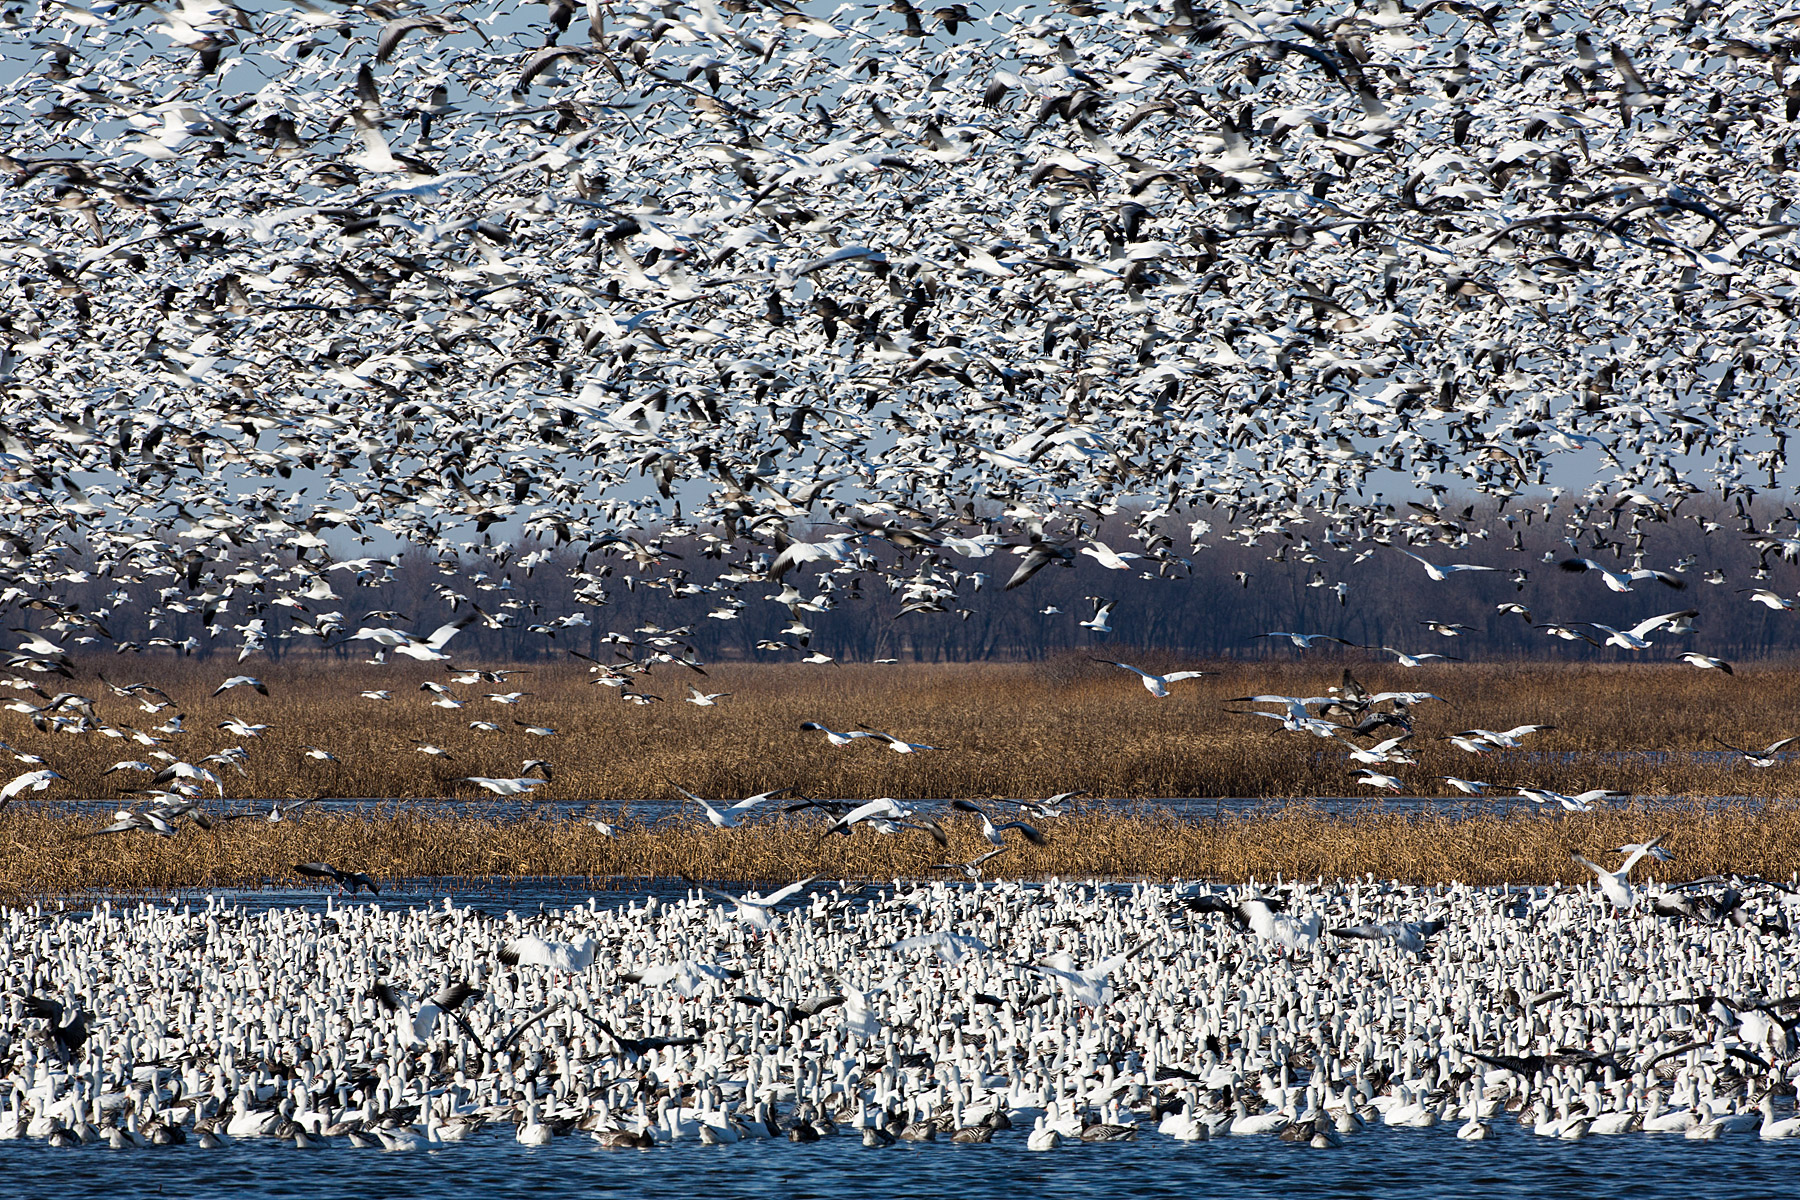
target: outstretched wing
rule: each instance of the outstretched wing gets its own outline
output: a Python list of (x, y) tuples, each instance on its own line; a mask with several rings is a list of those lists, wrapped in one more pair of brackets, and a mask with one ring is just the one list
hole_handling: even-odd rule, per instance
[(513, 1028), (501, 1043), (496, 1053), (503, 1054), (533, 1025), (543, 1020), (562, 1006), (565, 1001), (557, 1000)]
[(797, 894), (817, 877), (809, 877), (792, 883), (763, 898), (755, 903), (765, 907), (771, 907)]
[(1022, 821), (1013, 821), (996, 826), (996, 830), (1018, 829), (1028, 842), (1036, 846), (1045, 846), (1048, 840), (1046, 836), (1033, 826)]

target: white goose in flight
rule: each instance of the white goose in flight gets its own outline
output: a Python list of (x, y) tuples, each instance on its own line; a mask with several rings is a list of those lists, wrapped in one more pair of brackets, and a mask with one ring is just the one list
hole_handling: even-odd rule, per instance
[(1632, 869), (1646, 856), (1661, 858), (1666, 857), (1660, 852), (1663, 835), (1646, 842), (1620, 848), (1628, 854), (1618, 871), (1610, 871), (1578, 853), (1571, 852), (1571, 860), (1582, 864), (1595, 873), (1597, 886), (1610, 902), (1619, 910), (1631, 910), (1635, 903), (1635, 894), (1628, 877)]
[(481, 614), (478, 609), (455, 621), (440, 625), (429, 634), (424, 636), (384, 627), (363, 627), (343, 639), (338, 645), (357, 640), (369, 640), (398, 654), (420, 661), (447, 661), (452, 657), (442, 650), (455, 635), (479, 619)]
[(1175, 682), (1197, 678), (1217, 673), (1198, 670), (1188, 670), (1176, 671), (1161, 675), (1151, 673), (1126, 663), (1102, 658), (1092, 658), (1092, 661), (1100, 662), (1120, 668), (1138, 675), (1143, 685), (1153, 697), (1162, 698), (1169, 696), (1168, 685)]
[(1333, 738), (1344, 732), (1344, 728), (1309, 712), (1309, 706), (1336, 703), (1336, 697), (1325, 696), (1305, 698), (1271, 694), (1260, 694), (1249, 696), (1232, 698), (1231, 703), (1280, 703), (1286, 708), (1284, 713), (1227, 710), (1236, 715), (1253, 715), (1281, 721), (1283, 729), (1294, 732), (1308, 732), (1323, 738)]
[(701, 806), (709, 822), (716, 828), (725, 829), (735, 828), (749, 811), (767, 800), (791, 790), (785, 787), (762, 792), (735, 803), (722, 811), (703, 798), (671, 782), (670, 786), (687, 799)]
[(979, 804), (963, 799), (957, 799), (952, 802), (952, 808), (977, 814), (982, 821), (982, 836), (992, 846), (1003, 849), (1006, 844), (1003, 834), (1006, 829), (1017, 829), (1032, 845), (1041, 846), (1046, 845), (1048, 839), (1038, 830), (1027, 822), (1017, 820), (996, 824)]
[(1689, 609), (1651, 617), (1626, 630), (1620, 630), (1598, 622), (1586, 622), (1593, 628), (1604, 631), (1608, 635), (1602, 644), (1615, 646), (1627, 650), (1643, 650), (1653, 645), (1647, 639), (1648, 635), (1666, 626), (1677, 632), (1683, 632), (1679, 627), (1686, 621), (1698, 615), (1697, 610)]
[(1401, 553), (1419, 563), (1425, 570), (1429, 578), (1438, 582), (1446, 581), (1454, 573), (1475, 571), (1482, 572), (1490, 572), (1500, 569), (1492, 566), (1459, 563), (1443, 564), (1436, 564), (1406, 550), (1395, 547)]
[(1781, 761), (1777, 756), (1783, 748), (1800, 739), (1796, 736), (1785, 737), (1769, 744), (1761, 751), (1743, 749), (1732, 745), (1715, 736), (1713, 740), (1725, 748), (1741, 755), (1752, 767), (1765, 769), (1776, 765)]
[(697, 885), (700, 892), (733, 907), (733, 914), (738, 920), (765, 934), (774, 928), (777, 920), (773, 910), (778, 904), (796, 895), (816, 878), (808, 877), (789, 884), (765, 897), (750, 892), (738, 897)]
[(859, 805), (835, 819), (821, 834), (820, 839), (832, 833), (849, 834), (857, 824), (868, 823), (880, 833), (894, 835), (906, 827), (929, 833), (941, 848), (948, 845), (948, 838), (937, 822), (902, 807), (893, 798), (881, 797)]
[(1602, 564), (1590, 559), (1577, 557), (1564, 560), (1558, 564), (1564, 572), (1577, 573), (1591, 571), (1598, 572), (1606, 586), (1614, 592), (1629, 592), (1633, 590), (1631, 584), (1636, 581), (1654, 579), (1675, 590), (1685, 590), (1686, 582), (1676, 575), (1666, 572), (1642, 568), (1631, 569), (1623, 572), (1610, 570)]
[(507, 966), (543, 967), (573, 974), (586, 971), (593, 964), (598, 944), (592, 934), (585, 934), (573, 942), (552, 941), (532, 934), (524, 934), (505, 942), (498, 954), (500, 961)]

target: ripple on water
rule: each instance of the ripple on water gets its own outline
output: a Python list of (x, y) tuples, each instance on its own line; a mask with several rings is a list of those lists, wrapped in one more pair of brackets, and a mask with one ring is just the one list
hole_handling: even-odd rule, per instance
[(212, 1152), (189, 1146), (116, 1152), (102, 1144), (58, 1151), (36, 1142), (0, 1142), (0, 1172), (25, 1188), (0, 1187), (0, 1194), (59, 1197), (177, 1195), (194, 1200), (334, 1196), (403, 1197), (438, 1191), (447, 1197), (541, 1200), (548, 1185), (559, 1195), (630, 1194), (642, 1200), (708, 1195), (776, 1200), (952, 1195), (961, 1200), (1009, 1200), (1022, 1196), (1242, 1197), (1290, 1200), (1295, 1192), (1377, 1200), (1411, 1196), (1480, 1195), (1484, 1200), (1569, 1194), (1671, 1197), (1789, 1195), (1800, 1168), (1800, 1144), (1741, 1139), (1694, 1143), (1678, 1136), (1634, 1135), (1569, 1142), (1535, 1137), (1517, 1125), (1501, 1122), (1488, 1143), (1460, 1143), (1450, 1122), (1428, 1130), (1370, 1128), (1350, 1137), (1340, 1150), (1316, 1151), (1263, 1136), (1182, 1144), (1147, 1131), (1140, 1142), (1066, 1146), (1041, 1155), (1024, 1149), (1024, 1128), (1001, 1134), (992, 1145), (912, 1144), (870, 1150), (849, 1134), (813, 1146), (763, 1141), (716, 1147), (690, 1142), (648, 1151), (602, 1151), (580, 1132), (546, 1147), (521, 1147), (507, 1129), (491, 1129), (453, 1148), (393, 1154), (339, 1147), (300, 1152), (285, 1143), (243, 1142)]

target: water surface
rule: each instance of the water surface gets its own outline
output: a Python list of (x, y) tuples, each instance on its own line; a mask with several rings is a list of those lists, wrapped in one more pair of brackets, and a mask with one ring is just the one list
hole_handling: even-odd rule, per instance
[(103, 1144), (60, 1150), (29, 1142), (0, 1143), (1, 1193), (36, 1197), (165, 1195), (240, 1200), (294, 1196), (401, 1197), (444, 1189), (447, 1196), (542, 1198), (547, 1188), (560, 1195), (768, 1197), (772, 1200), (955, 1195), (964, 1200), (1025, 1196), (1246, 1197), (1290, 1200), (1295, 1193), (1352, 1197), (1461, 1196), (1491, 1198), (1559, 1195), (1676, 1197), (1791, 1195), (1800, 1170), (1800, 1141), (1762, 1143), (1754, 1137), (1707, 1142), (1644, 1134), (1566, 1142), (1538, 1137), (1506, 1121), (1487, 1143), (1458, 1142), (1452, 1124), (1425, 1130), (1372, 1128), (1351, 1136), (1339, 1150), (1314, 1150), (1262, 1136), (1182, 1144), (1147, 1131), (1135, 1144), (1067, 1145), (1047, 1153), (1028, 1152), (1023, 1128), (1001, 1133), (990, 1146), (928, 1144), (869, 1149), (848, 1133), (814, 1145), (751, 1141), (727, 1147), (685, 1143), (644, 1151), (606, 1151), (578, 1132), (544, 1147), (521, 1147), (508, 1128), (488, 1129), (460, 1146), (393, 1154), (341, 1146), (302, 1152), (285, 1143), (243, 1142), (210, 1152), (189, 1146), (114, 1151)]

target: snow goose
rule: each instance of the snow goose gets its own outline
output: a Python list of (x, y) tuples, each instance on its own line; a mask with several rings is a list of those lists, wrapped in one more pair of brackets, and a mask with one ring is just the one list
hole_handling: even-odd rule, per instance
[(701, 886), (698, 890), (714, 899), (733, 906), (733, 916), (760, 932), (767, 933), (774, 928), (777, 920), (773, 911), (775, 906), (796, 895), (816, 877), (808, 877), (789, 884), (765, 897), (753, 892), (737, 897)]
[(428, 635), (422, 636), (390, 628), (363, 627), (342, 639), (336, 646), (359, 640), (368, 640), (397, 654), (426, 662), (448, 661), (452, 656), (442, 650), (455, 635), (482, 617), (479, 609), (457, 620), (439, 626)]
[(1012, 821), (995, 824), (983, 807), (971, 801), (960, 798), (952, 801), (952, 807), (960, 811), (973, 812), (981, 818), (982, 836), (992, 847), (1003, 848), (1007, 845), (1003, 836), (1004, 830), (1017, 829), (1028, 842), (1036, 846), (1047, 845), (1047, 839), (1038, 829), (1023, 821)]
[(1423, 955), (1428, 951), (1430, 940), (1447, 927), (1447, 921), (1440, 919), (1427, 919), (1413, 922), (1381, 923), (1332, 928), (1326, 931), (1335, 937), (1386, 942), (1415, 955)]
[(1252, 932), (1264, 940), (1274, 942), (1284, 950), (1291, 952), (1316, 948), (1322, 923), (1321, 915), (1315, 911), (1302, 920), (1282, 911), (1266, 898), (1254, 897), (1243, 902), (1239, 907), (1243, 919)]
[(1472, 729), (1463, 731), (1459, 736), (1471, 738), (1497, 748), (1517, 749), (1522, 746), (1522, 738), (1532, 733), (1555, 730), (1557, 726), (1545, 724), (1524, 724), (1500, 731), (1495, 731), (1484, 729)]
[(39, 769), (19, 775), (0, 788), (0, 810), (4, 809), (11, 800), (27, 791), (41, 792), (47, 789), (52, 781), (66, 778), (51, 769)]
[(1781, 761), (1777, 756), (1780, 750), (1800, 739), (1800, 736), (1789, 736), (1771, 743), (1761, 751), (1743, 749), (1730, 744), (1715, 736), (1713, 740), (1722, 746), (1742, 756), (1752, 767), (1765, 769), (1776, 765)]
[(1463, 572), (1487, 572), (1500, 570), (1496, 567), (1481, 565), (1457, 563), (1435, 564), (1411, 552), (1395, 547), (1402, 554), (1420, 564), (1430, 579), (1437, 582), (1447, 581), (1453, 574)]
[(701, 797), (671, 782), (670, 786), (688, 800), (699, 805), (704, 811), (707, 819), (715, 828), (728, 829), (737, 827), (744, 815), (765, 801), (791, 790), (785, 787), (759, 793), (737, 802), (722, 811)]
[(236, 1107), (225, 1129), (226, 1134), (235, 1139), (261, 1138), (271, 1135), (284, 1119), (278, 1110), (263, 1110), (256, 1108), (255, 1093), (251, 1086), (245, 1085), (238, 1093)]
[(1578, 1114), (1566, 1115), (1561, 1122), (1556, 1136), (1562, 1140), (1578, 1140), (1586, 1136), (1590, 1131), (1592, 1119), (1588, 1114)]
[(1064, 952), (1025, 966), (1025, 970), (1045, 975), (1057, 982), (1076, 1005), (1093, 1010), (1101, 1009), (1110, 997), (1112, 989), (1108, 978), (1124, 964), (1154, 944), (1150, 938), (1129, 949), (1101, 960), (1086, 970), (1076, 969), (1070, 956)]
[(1588, 1106), (1591, 1119), (1589, 1132), (1598, 1136), (1615, 1136), (1641, 1129), (1642, 1114), (1627, 1102), (1626, 1092), (1629, 1081), (1617, 1080), (1613, 1087), (1613, 1108), (1604, 1109), (1595, 1083), (1591, 1079), (1587, 1086), (1589, 1095)]
[(1561, 1131), (1568, 1114), (1565, 1101), (1560, 1111), (1553, 1111), (1550, 1100), (1541, 1093), (1529, 1111), (1528, 1123), (1534, 1135), (1542, 1137), (1560, 1137)]
[(884, 731), (874, 730), (865, 726), (860, 728), (865, 736), (877, 740), (896, 753), (907, 754), (923, 750), (933, 750), (939, 748), (931, 745), (908, 742)]
[(1120, 661), (1091, 657), (1092, 661), (1104, 663), (1136, 674), (1146, 689), (1153, 697), (1164, 698), (1169, 695), (1168, 685), (1172, 683), (1197, 678), (1216, 673), (1197, 670), (1183, 670), (1157, 675)]
[(1379, 647), (1381, 651), (1395, 655), (1397, 665), (1410, 668), (1421, 666), (1429, 660), (1462, 661), (1459, 657), (1432, 652), (1408, 653), (1393, 647), (1384, 645)]
[(913, 936), (893, 942), (886, 948), (902, 953), (917, 949), (930, 950), (946, 963), (954, 967), (965, 959), (975, 956), (987, 957), (993, 954), (992, 948), (980, 938), (965, 934), (959, 934), (944, 930)]
[(1563, 560), (1558, 563), (1561, 570), (1568, 573), (1597, 572), (1609, 590), (1621, 593), (1632, 591), (1632, 582), (1654, 579), (1675, 590), (1685, 590), (1686, 582), (1676, 575), (1666, 572), (1643, 568), (1638, 568), (1620, 572), (1610, 570), (1602, 564), (1591, 559), (1576, 557)]
[(655, 965), (620, 976), (621, 982), (636, 982), (648, 987), (668, 986), (684, 999), (693, 999), (708, 986), (727, 983), (742, 975), (741, 971), (688, 959)]
[(1608, 635), (1601, 644), (1616, 646), (1622, 649), (1635, 651), (1648, 648), (1653, 644), (1647, 640), (1649, 634), (1666, 626), (1674, 628), (1698, 615), (1697, 610), (1690, 609), (1651, 617), (1624, 631), (1598, 622), (1586, 622), (1593, 628), (1604, 631)]
[(1273, 631), (1252, 635), (1253, 638), (1288, 639), (1294, 647), (1301, 649), (1312, 649), (1314, 642), (1323, 641), (1339, 644), (1350, 647), (1358, 647), (1359, 644), (1337, 636), (1319, 633), (1303, 633), (1283, 631)]
[(1112, 627), (1109, 622), (1111, 613), (1116, 602), (1102, 597), (1089, 596), (1084, 598), (1093, 605), (1093, 614), (1090, 618), (1077, 622), (1078, 626), (1100, 634), (1112, 633)]
[(1464, 1103), (1460, 1113), (1467, 1120), (1458, 1128), (1456, 1136), (1460, 1140), (1488, 1140), (1492, 1135), (1492, 1128), (1479, 1093), (1477, 1080), (1477, 1086), (1464, 1085)]
[(554, 1135), (552, 1128), (540, 1120), (540, 1112), (537, 1099), (534, 1094), (527, 1101), (523, 1117), (515, 1130), (515, 1139), (519, 1144), (529, 1146), (546, 1146), (552, 1143)]
[(1006, 846), (998, 846), (973, 859), (958, 863), (945, 862), (931, 864), (931, 869), (938, 870), (954, 871), (971, 880), (979, 880), (982, 876), (982, 868), (985, 863), (1006, 850)]
[(1768, 1091), (1763, 1094), (1759, 1102), (1759, 1111), (1761, 1115), (1761, 1123), (1758, 1130), (1760, 1139), (1775, 1140), (1800, 1137), (1800, 1115), (1778, 1120), (1775, 1113), (1773, 1091)]
[(1618, 910), (1631, 910), (1635, 903), (1635, 894), (1628, 880), (1629, 873), (1644, 857), (1655, 855), (1661, 849), (1662, 836), (1648, 842), (1621, 848), (1629, 854), (1618, 871), (1609, 871), (1578, 853), (1571, 852), (1571, 860), (1582, 864), (1595, 874), (1597, 885), (1605, 896)]
[(948, 847), (948, 836), (935, 820), (901, 807), (893, 798), (881, 797), (857, 806), (831, 822), (820, 835), (820, 840), (832, 833), (849, 834), (856, 825), (866, 822), (882, 834), (895, 834), (905, 827), (928, 833), (940, 847)]
[(1228, 1127), (1229, 1134), (1233, 1136), (1249, 1136), (1278, 1133), (1291, 1123), (1292, 1115), (1283, 1111), (1272, 1111), (1255, 1114), (1249, 1114), (1244, 1098), (1240, 1094), (1234, 1102), (1234, 1115)]
[(1386, 739), (1367, 748), (1353, 746), (1348, 750), (1349, 758), (1353, 761), (1370, 765), (1379, 765), (1393, 763), (1404, 765), (1415, 765), (1416, 761), (1407, 751), (1400, 749), (1402, 743), (1413, 736), (1409, 732)]
[(1660, 1088), (1651, 1087), (1642, 1116), (1641, 1127), (1645, 1132), (1684, 1132), (1693, 1128), (1699, 1123), (1700, 1117), (1693, 1109), (1683, 1107), (1665, 1110), (1663, 1097)]
[(1330, 696), (1304, 698), (1284, 695), (1260, 694), (1233, 698), (1228, 702), (1279, 703), (1285, 706), (1285, 713), (1274, 713), (1255, 711), (1248, 713), (1226, 710), (1234, 715), (1254, 715), (1280, 721), (1284, 730), (1295, 732), (1309, 732), (1322, 738), (1333, 738), (1345, 732), (1344, 728), (1311, 713), (1309, 707), (1315, 705), (1330, 705), (1337, 702)]
[(823, 733), (830, 744), (836, 746), (846, 746), (851, 744), (854, 740), (874, 736), (869, 732), (860, 730), (848, 732), (839, 732), (831, 729), (818, 722), (808, 720), (801, 723), (799, 727), (800, 731), (811, 731)]
[(1787, 611), (1793, 610), (1795, 606), (1795, 601), (1783, 597), (1768, 589), (1738, 589), (1739, 594), (1749, 594), (1751, 603), (1760, 603), (1774, 610)]
[(586, 971), (593, 963), (598, 944), (592, 934), (585, 934), (575, 942), (551, 941), (532, 934), (524, 934), (505, 942), (498, 954), (500, 961), (507, 966), (543, 967), (572, 974)]
[(711, 1111), (703, 1112), (698, 1131), (699, 1141), (705, 1145), (721, 1145), (734, 1144), (742, 1140), (744, 1135), (737, 1125), (730, 1120), (727, 1114)]
[(1735, 1135), (1759, 1129), (1763, 1121), (1763, 1114), (1755, 1109), (1742, 1112), (1715, 1113), (1711, 1100), (1707, 1099), (1698, 1104), (1695, 1124), (1684, 1132), (1684, 1137), (1691, 1140), (1715, 1140), (1728, 1135)]
[(1411, 1088), (1403, 1086), (1400, 1090), (1397, 1102), (1389, 1106), (1382, 1114), (1382, 1123), (1387, 1126), (1405, 1128), (1427, 1128), (1436, 1125), (1438, 1121), (1435, 1110), (1428, 1104), (1417, 1097)]
[(1158, 1123), (1158, 1133), (1179, 1141), (1191, 1141), (1204, 1140), (1208, 1135), (1208, 1128), (1196, 1118), (1192, 1096), (1184, 1099), (1182, 1106), (1178, 1111), (1166, 1113)]
[(1350, 1089), (1347, 1084), (1342, 1094), (1335, 1096), (1327, 1085), (1321, 1105), (1327, 1116), (1332, 1118), (1334, 1128), (1341, 1134), (1353, 1133), (1363, 1128), (1364, 1123), (1351, 1099)]

